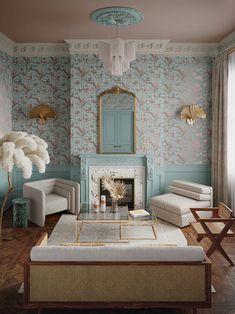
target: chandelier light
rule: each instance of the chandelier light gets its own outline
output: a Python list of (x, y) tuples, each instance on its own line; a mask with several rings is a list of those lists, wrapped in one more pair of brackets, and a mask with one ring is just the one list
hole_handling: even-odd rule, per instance
[(115, 39), (111, 39), (109, 43), (101, 42), (98, 43), (98, 57), (104, 64), (106, 68), (110, 71), (111, 75), (121, 75), (130, 68), (130, 62), (135, 60), (135, 43), (133, 42), (125, 43), (124, 39), (118, 38), (113, 38)]
[(90, 17), (92, 21), (105, 26), (109, 26), (116, 27), (116, 37), (112, 39), (107, 42), (98, 42), (98, 57), (104, 64), (106, 68), (110, 71), (111, 75), (121, 75), (125, 72), (130, 68), (130, 62), (135, 60), (136, 55), (135, 46), (134, 42), (127, 41), (118, 37), (117, 34), (118, 27), (123, 27), (128, 26), (139, 23), (143, 18), (143, 14), (132, 8), (122, 7), (105, 7), (97, 10), (91, 13)]

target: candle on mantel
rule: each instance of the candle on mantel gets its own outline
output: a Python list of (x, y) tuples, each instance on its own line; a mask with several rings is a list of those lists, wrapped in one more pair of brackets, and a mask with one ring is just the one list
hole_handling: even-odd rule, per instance
[(105, 212), (106, 210), (106, 196), (105, 195), (101, 195), (101, 209), (100, 207), (101, 212)]
[(98, 213), (99, 211), (100, 203), (99, 205), (99, 200), (95, 200), (94, 203), (93, 209), (95, 213)]

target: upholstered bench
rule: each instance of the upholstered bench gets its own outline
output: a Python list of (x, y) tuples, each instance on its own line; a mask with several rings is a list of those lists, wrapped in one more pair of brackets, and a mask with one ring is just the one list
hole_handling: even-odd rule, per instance
[(151, 245), (141, 246), (128, 246), (121, 244), (106, 246), (93, 245), (89, 246), (47, 246), (47, 237), (45, 233), (31, 251), (30, 258), (25, 265), (24, 307), (29, 309), (56, 308), (138, 308), (177, 307), (184, 308), (189, 307), (194, 308), (193, 314), (197, 312), (196, 307), (211, 307), (211, 262), (206, 258), (203, 248), (199, 246), (155, 246)]
[(195, 220), (189, 208), (200, 208), (213, 206), (213, 189), (209, 186), (199, 184), (187, 181), (173, 180), (169, 188), (170, 193), (165, 194), (153, 197), (150, 203), (150, 208), (154, 210), (157, 217), (180, 227), (186, 226), (195, 221)]

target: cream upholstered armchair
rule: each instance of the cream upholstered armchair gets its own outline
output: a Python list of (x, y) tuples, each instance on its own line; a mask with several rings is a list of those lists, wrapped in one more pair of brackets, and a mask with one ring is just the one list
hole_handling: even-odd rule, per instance
[(23, 196), (27, 198), (31, 199), (31, 206), (28, 219), (32, 222), (40, 226), (45, 226), (45, 221), (46, 215), (47, 215), (62, 211), (67, 210), (71, 213), (76, 214), (80, 211), (80, 184), (76, 182), (71, 181), (64, 179), (56, 178), (48, 179), (25, 183), (23, 187)]

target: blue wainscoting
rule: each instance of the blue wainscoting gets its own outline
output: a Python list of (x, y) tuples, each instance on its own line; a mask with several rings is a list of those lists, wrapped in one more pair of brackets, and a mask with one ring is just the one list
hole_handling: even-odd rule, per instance
[(167, 165), (169, 166), (155, 167), (154, 170), (154, 175), (153, 194), (155, 195), (162, 194), (168, 192), (168, 188), (171, 181), (175, 179), (180, 180), (185, 180), (203, 184), (207, 185), (211, 185), (211, 169), (210, 165)]
[(8, 188), (7, 173), (5, 172), (1, 169), (0, 170), (0, 206), (2, 203), (3, 199), (3, 195), (7, 192)]
[(31, 178), (29, 179), (24, 179), (22, 175), (22, 171), (19, 169), (15, 169), (13, 173), (13, 180), (15, 189), (14, 192), (14, 197), (22, 196), (22, 188), (24, 183), (27, 182), (45, 179), (52, 178), (59, 178), (70, 179), (70, 166), (68, 165), (48, 165), (46, 169), (46, 172), (42, 174), (39, 173), (36, 168), (33, 169), (33, 173)]
[[(168, 186), (172, 180), (177, 179), (186, 180), (203, 184), (210, 185), (211, 183), (211, 170), (210, 165), (170, 165), (166, 166), (155, 166), (153, 170), (153, 182), (151, 191), (148, 193), (149, 197), (165, 193), (168, 191)], [(22, 196), (22, 191), (23, 183), (26, 182), (44, 179), (49, 178), (54, 178), (58, 177), (61, 178), (70, 179), (74, 181), (80, 182), (81, 175), (80, 166), (60, 165), (48, 165), (46, 173), (40, 175), (37, 170), (34, 169), (32, 177), (30, 180), (24, 180), (22, 176), (22, 171), (18, 169), (14, 169), (13, 174), (13, 179), (14, 191), (12, 194), (11, 198)], [(7, 191), (7, 178), (6, 173), (0, 170), (0, 197)], [(85, 195), (81, 195), (81, 199), (85, 199)], [(149, 203), (149, 198), (146, 202)]]

